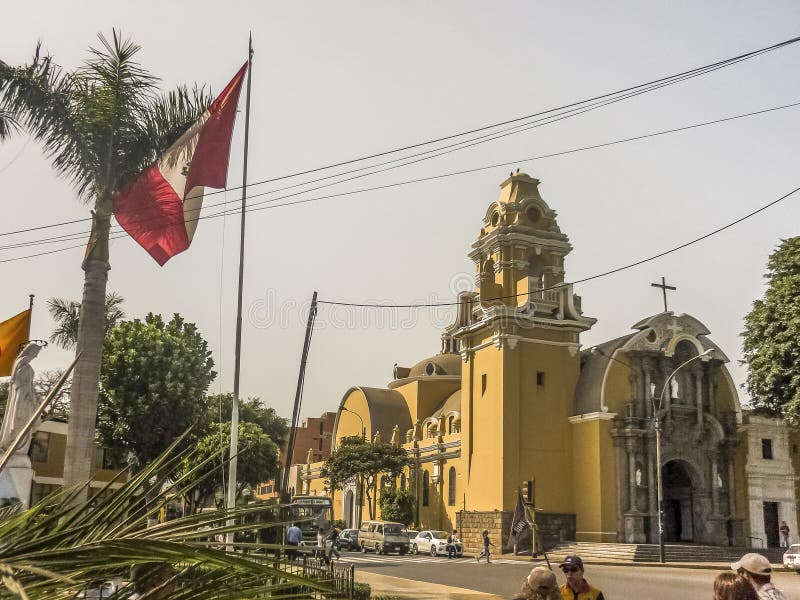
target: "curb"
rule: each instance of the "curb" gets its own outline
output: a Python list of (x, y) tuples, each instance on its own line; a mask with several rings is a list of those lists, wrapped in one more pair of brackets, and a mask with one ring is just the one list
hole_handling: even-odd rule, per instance
[[(664, 563), (656, 562), (641, 562), (610, 560), (599, 560), (598, 559), (583, 559), (583, 563), (589, 565), (624, 567), (678, 568), (686, 569), (707, 570), (730, 570), (730, 563), (715, 563), (711, 562), (707, 563), (689, 562), (668, 562)], [(530, 556), (518, 555), (497, 555), (503, 558), (536, 565), (545, 564), (546, 560), (542, 557), (532, 558)], [(772, 572), (794, 572), (796, 569), (786, 567), (781, 564), (772, 564)], [(555, 562), (551, 560), (551, 565)]]

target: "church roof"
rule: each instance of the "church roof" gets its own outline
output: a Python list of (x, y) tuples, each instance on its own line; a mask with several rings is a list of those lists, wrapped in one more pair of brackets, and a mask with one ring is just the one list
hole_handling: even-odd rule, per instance
[(633, 352), (651, 352), (672, 356), (677, 344), (683, 340), (687, 340), (694, 345), (698, 354), (708, 349), (713, 349), (712, 358), (725, 363), (729, 360), (718, 346), (706, 336), (710, 333), (707, 327), (693, 316), (685, 314), (677, 315), (670, 311), (656, 314), (641, 320), (632, 326), (636, 331), (625, 336), (594, 346), (595, 353), (591, 348), (581, 351), (581, 372), (575, 390), (573, 403), (574, 415), (586, 414), (604, 411), (601, 400), (604, 378), (614, 352), (622, 348), (625, 353)]
[(462, 363), (461, 354), (449, 353), (441, 353), (432, 357), (422, 360), (410, 368), (409, 377), (416, 377), (441, 375), (460, 376)]
[(451, 412), (458, 412), (460, 415), (461, 407), (461, 390), (459, 389), (454, 392), (437, 407), (433, 412), (431, 416), (438, 416), (442, 414), (447, 414)]
[(405, 399), (400, 393), (394, 390), (358, 386), (348, 390), (344, 397), (345, 401), (352, 391), (357, 390), (363, 394), (367, 403), (369, 415), (370, 429), (369, 434), (371, 438), (379, 430), (383, 439), (388, 441), (391, 437), (394, 426), (398, 425), (401, 432), (405, 432), (413, 427), (409, 409)]
[(599, 351), (593, 353), (591, 348), (581, 351), (581, 369), (574, 395), (574, 415), (594, 413), (601, 411), (601, 397), (602, 385), (609, 359), (608, 356), (612, 356), (615, 351), (625, 345), (628, 340), (637, 334), (633, 333), (608, 341), (593, 347)]

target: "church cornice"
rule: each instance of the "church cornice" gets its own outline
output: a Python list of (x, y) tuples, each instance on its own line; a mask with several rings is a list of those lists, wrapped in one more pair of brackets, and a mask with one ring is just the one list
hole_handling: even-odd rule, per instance
[(478, 260), (484, 255), (505, 246), (512, 246), (534, 248), (538, 252), (544, 250), (557, 251), (565, 255), (572, 251), (572, 247), (566, 235), (558, 233), (551, 233), (538, 231), (534, 234), (517, 231), (510, 231), (511, 227), (505, 227), (484, 235), (472, 244), (473, 250), (467, 255), (474, 261)]

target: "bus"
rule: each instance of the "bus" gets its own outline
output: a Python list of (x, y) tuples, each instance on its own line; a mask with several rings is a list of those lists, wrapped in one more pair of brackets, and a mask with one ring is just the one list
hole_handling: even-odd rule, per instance
[(328, 530), (333, 520), (333, 505), (332, 498), (324, 496), (297, 495), (292, 497), (291, 503), (283, 506), (283, 520), (293, 522), (301, 528), (303, 542), (307, 545), (316, 546), (318, 529)]

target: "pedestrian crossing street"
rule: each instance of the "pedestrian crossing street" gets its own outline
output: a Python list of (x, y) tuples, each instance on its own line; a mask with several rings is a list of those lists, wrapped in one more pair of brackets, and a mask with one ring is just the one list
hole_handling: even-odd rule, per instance
[[(365, 554), (355, 553), (343, 553), (339, 564), (353, 564), (356, 566), (363, 566), (375, 564), (381, 564), (385, 565), (394, 564), (407, 564), (410, 562), (422, 563), (420, 562), (435, 563), (450, 565), (455, 564), (470, 564), (474, 565), (478, 564), (485, 565), (486, 561), (482, 558), (479, 564), (474, 557), (468, 557), (449, 559), (443, 556), (435, 557), (428, 555), (408, 555), (404, 556), (394, 555), (378, 555), (370, 553)], [(512, 559), (492, 558), (491, 560), (492, 564), (529, 564), (526, 562)]]

